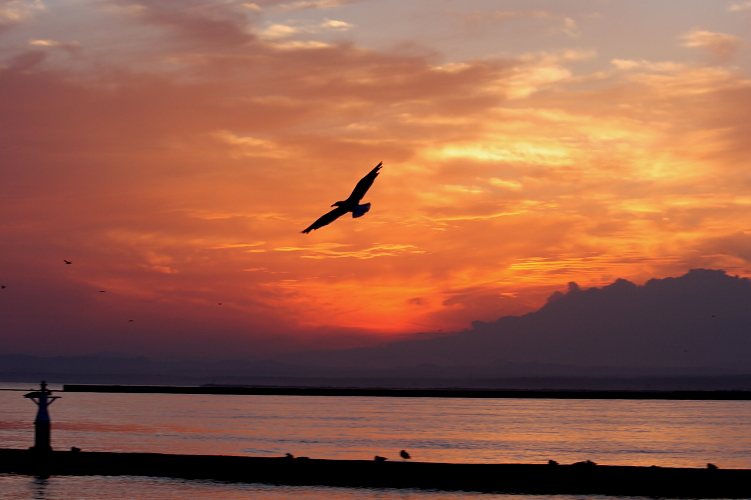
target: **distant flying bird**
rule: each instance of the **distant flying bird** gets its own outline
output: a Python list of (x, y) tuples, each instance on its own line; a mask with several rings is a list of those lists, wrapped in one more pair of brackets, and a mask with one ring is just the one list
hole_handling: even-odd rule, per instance
[(302, 232), (306, 234), (331, 223), (348, 212), (352, 212), (354, 218), (359, 218), (369, 211), (371, 203), (359, 204), (359, 203), (365, 195), (378, 175), (383, 163), (381, 161), (377, 166), (359, 181), (350, 195), (346, 200), (335, 202), (332, 206), (338, 207), (322, 216)]
[(133, 319), (129, 319), (128, 322), (134, 322), (134, 320)]
[(72, 262), (64, 259), (64, 263), (68, 265), (72, 264)]
[(100, 290), (99, 293), (106, 293), (106, 291), (104, 290)]
[(0, 288), (4, 289), (7, 287), (5, 285), (1, 285)]
[(399, 452), (401, 458), (406, 459), (410, 459), (411, 457), (408, 452), (404, 451), (406, 450), (401, 450), (400, 453)]

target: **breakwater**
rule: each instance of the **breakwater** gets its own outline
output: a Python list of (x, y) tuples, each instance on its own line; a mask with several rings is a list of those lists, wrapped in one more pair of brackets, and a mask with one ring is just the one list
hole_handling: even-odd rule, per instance
[(303, 458), (157, 454), (153, 453), (123, 453), (55, 451), (42, 453), (25, 450), (0, 449), (0, 472), (40, 476), (65, 475), (130, 475), (290, 485), (313, 485), (355, 487), (412, 488), (536, 494), (594, 494), (686, 498), (751, 498), (751, 470), (607, 466), (582, 463), (569, 465), (531, 464), (462, 464), (395, 461), (329, 460)]
[(253, 395), (324, 396), (412, 397), (433, 398), (465, 398), (488, 399), (499, 398), (544, 399), (655, 400), (751, 400), (751, 391), (661, 391), (581, 390), (497, 390), (475, 389), (390, 389), (368, 388), (321, 388), (299, 387), (247, 387), (225, 386), (168, 386), (134, 385), (67, 384), (62, 387), (64, 392), (194, 394)]

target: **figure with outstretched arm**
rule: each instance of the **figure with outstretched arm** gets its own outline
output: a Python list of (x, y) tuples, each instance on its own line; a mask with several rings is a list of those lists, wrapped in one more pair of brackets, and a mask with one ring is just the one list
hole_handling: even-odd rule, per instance
[(35, 443), (31, 450), (39, 452), (46, 452), (51, 451), (50, 437), (51, 425), (47, 407), (60, 397), (51, 397), (51, 391), (47, 389), (46, 381), (42, 381), (40, 385), (40, 390), (26, 394), (24, 397), (31, 399), (38, 407), (38, 412), (34, 423), (35, 427)]

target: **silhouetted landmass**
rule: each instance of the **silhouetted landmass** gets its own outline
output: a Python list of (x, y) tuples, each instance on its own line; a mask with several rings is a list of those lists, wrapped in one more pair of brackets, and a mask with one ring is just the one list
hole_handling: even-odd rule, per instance
[(390, 388), (426, 388), (561, 390), (702, 390), (706, 391), (729, 390), (751, 390), (751, 374), (718, 374), (722, 370), (700, 369), (675, 369), (653, 370), (649, 376), (640, 375), (638, 370), (627, 369), (574, 367), (559, 365), (525, 365), (517, 367), (527, 376), (493, 376), (492, 367), (444, 367), (433, 365), (376, 370), (298, 366), (252, 359), (205, 361), (188, 359), (156, 360), (140, 357), (116, 356), (112, 354), (103, 356), (61, 357), (50, 358), (8, 355), (0, 356), (0, 382), (27, 382), (33, 385), (43, 380), (54, 383), (200, 386), (205, 385), (269, 387)]

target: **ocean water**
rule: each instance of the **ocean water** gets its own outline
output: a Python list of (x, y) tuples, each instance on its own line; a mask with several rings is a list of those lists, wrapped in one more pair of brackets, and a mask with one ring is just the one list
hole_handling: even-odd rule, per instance
[[(286, 453), (314, 458), (371, 459), (378, 454), (397, 461), (399, 449), (408, 449), (414, 460), (433, 462), (494, 463), (544, 463), (550, 458), (565, 464), (588, 459), (600, 464), (705, 467), (709, 461), (723, 468), (751, 468), (751, 401), (661, 401), (405, 398), (206, 395), (109, 394), (59, 393), (63, 397), (50, 407), (53, 449), (65, 449), (75, 446), (87, 451), (160, 452), (164, 453), (280, 456)], [(401, 490), (293, 487), (130, 477), (54, 477), (45, 479), (0, 474), (0, 497), (9, 499), (184, 498), (252, 498), (262, 500), (294, 498), (381, 499), (529, 498), (548, 498), (528, 495), (497, 495)], [(36, 406), (19, 392), (0, 391), (0, 448), (28, 448), (32, 443)], [(33, 388), (33, 384), (0, 384), (7, 388)]]
[[(0, 497), (4, 500), (83, 500), (96, 499), (119, 500), (238, 500), (242, 499), (265, 500), (581, 500), (612, 500), (612, 497), (559, 495), (550, 496), (530, 495), (486, 494), (463, 492), (450, 492), (397, 489), (315, 487), (277, 486), (258, 484), (235, 484), (201, 480), (191, 481), (157, 478), (123, 476), (119, 477), (55, 477), (43, 479), (0, 474)], [(622, 499), (641, 497), (618, 497)]]

